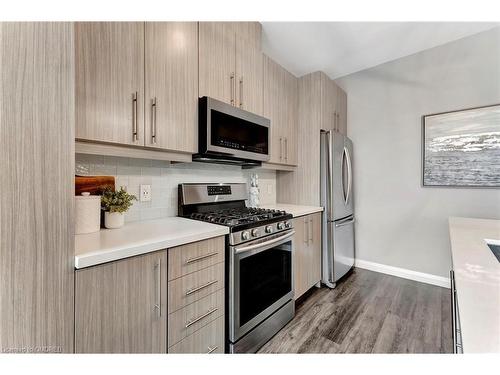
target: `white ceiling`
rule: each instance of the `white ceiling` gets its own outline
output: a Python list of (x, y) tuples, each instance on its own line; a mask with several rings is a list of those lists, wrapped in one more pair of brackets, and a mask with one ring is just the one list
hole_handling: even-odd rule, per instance
[(359, 71), (465, 37), (500, 25), (500, 23), (456, 22), (263, 22), (263, 49), (266, 54), (297, 76), (301, 76), (321, 69), (333, 79)]

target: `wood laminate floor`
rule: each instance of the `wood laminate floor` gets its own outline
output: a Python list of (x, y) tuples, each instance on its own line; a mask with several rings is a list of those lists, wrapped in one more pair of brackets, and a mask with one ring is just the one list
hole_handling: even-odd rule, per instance
[(391, 276), (360, 269), (355, 270), (333, 290), (324, 287), (313, 290), (310, 295), (297, 304), (296, 315), (292, 321), (260, 349), (259, 353), (452, 353), (451, 311), (449, 289), (439, 287)]

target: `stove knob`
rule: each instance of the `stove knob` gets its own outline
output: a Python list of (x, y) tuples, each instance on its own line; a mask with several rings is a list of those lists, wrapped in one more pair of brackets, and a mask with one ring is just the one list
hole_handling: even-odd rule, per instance
[(259, 236), (260, 233), (258, 229), (253, 229), (251, 232), (252, 236), (255, 237)]
[(268, 233), (272, 233), (272, 227), (273, 226), (269, 225), (265, 227), (265, 232)]
[(248, 231), (243, 231), (241, 235), (242, 240), (248, 240), (250, 238), (249, 233)]
[(285, 227), (287, 228), (291, 228), (291, 223), (288, 221), (285, 222)]
[(277, 225), (277, 227), (280, 231), (281, 230), (285, 228), (285, 224), (283, 222), (279, 222)]

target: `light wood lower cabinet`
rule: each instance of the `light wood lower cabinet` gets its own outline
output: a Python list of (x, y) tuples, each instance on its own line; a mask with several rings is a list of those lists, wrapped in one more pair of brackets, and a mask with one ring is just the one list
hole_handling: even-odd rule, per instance
[(75, 277), (75, 353), (166, 353), (167, 351), (177, 353), (198, 353), (215, 352), (219, 353), (224, 351), (224, 326), (225, 304), (224, 271), (225, 237), (221, 236), (169, 249), (78, 270)]
[(321, 280), (321, 212), (308, 215), (292, 219), (294, 227), (296, 232), (294, 246), (294, 277), (295, 299), (301, 297), (304, 293)]
[(75, 353), (165, 353), (167, 348), (167, 315), (166, 302), (167, 278), (167, 250), (157, 252), (83, 269), (76, 272), (75, 289)]

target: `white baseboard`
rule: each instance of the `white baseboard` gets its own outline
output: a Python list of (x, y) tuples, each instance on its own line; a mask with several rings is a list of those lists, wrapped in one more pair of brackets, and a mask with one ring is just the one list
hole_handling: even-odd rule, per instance
[(434, 285), (446, 288), (450, 288), (450, 279), (445, 277), (419, 272), (402, 268), (390, 266), (373, 262), (363, 260), (359, 259), (355, 259), (355, 267), (399, 277), (416, 281)]

